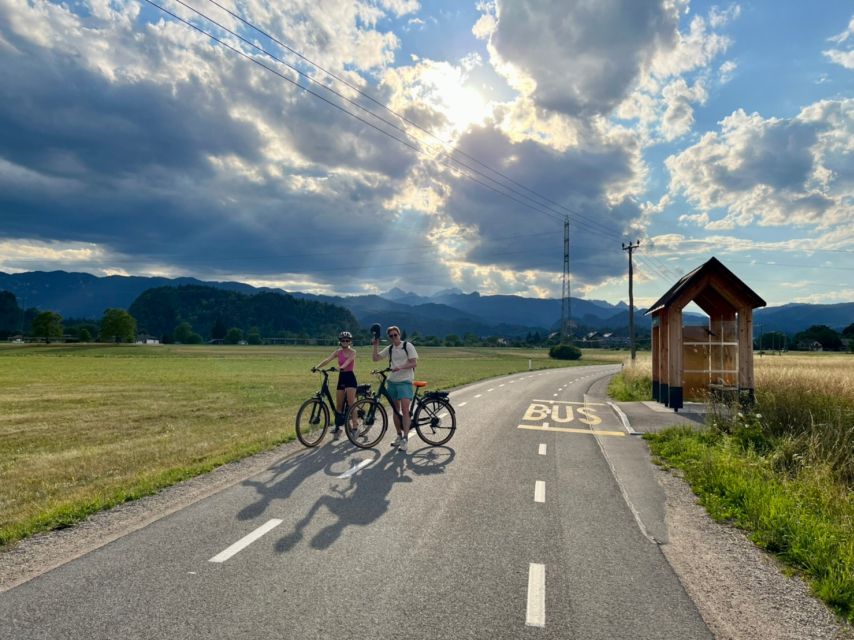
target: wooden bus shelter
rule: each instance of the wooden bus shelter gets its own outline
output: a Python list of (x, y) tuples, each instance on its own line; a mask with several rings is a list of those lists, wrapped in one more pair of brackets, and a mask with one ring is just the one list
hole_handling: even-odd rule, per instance
[[(653, 398), (676, 411), (683, 407), (684, 400), (705, 400), (711, 394), (753, 402), (754, 384), (752, 318), (754, 308), (767, 306), (764, 301), (719, 261), (713, 258), (684, 276), (645, 313), (652, 316), (652, 358)], [(706, 326), (683, 326), (683, 308), (692, 301), (709, 316)]]

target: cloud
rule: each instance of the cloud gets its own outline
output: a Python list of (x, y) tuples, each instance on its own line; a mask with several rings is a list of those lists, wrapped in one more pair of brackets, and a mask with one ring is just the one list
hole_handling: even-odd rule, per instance
[(692, 103), (702, 104), (706, 101), (707, 93), (702, 83), (698, 81), (692, 87), (688, 86), (684, 79), (679, 78), (664, 88), (662, 92), (666, 108), (661, 121), (661, 131), (665, 139), (669, 141), (685, 135), (691, 130), (694, 120)]
[[(363, 275), (345, 251), (355, 238), (394, 224), (400, 214), (386, 207), (420, 160), (412, 150), (313, 97), (174, 21), (151, 21), (139, 13), (137, 3), (93, 4), (89, 14), (78, 15), (61, 5), (5, 1), (0, 6), (0, 35), (12, 48), (3, 51), (0, 82), (0, 186), (0, 208), (5, 213), (1, 236), (19, 242), (92, 243), (110, 267), (136, 273), (230, 274), (253, 273), (258, 277), (283, 277), (289, 273), (314, 273), (313, 282), (339, 281), (343, 290)], [(404, 241), (430, 247), (416, 232), (404, 229), (397, 235)], [(382, 263), (366, 254), (359, 257), (367, 270), (380, 271)], [(387, 126), (363, 114), (363, 118), (386, 130)], [(355, 110), (329, 93), (327, 99)], [(341, 60), (358, 60), (358, 56), (341, 55)], [(387, 262), (400, 261), (390, 252)], [(354, 53), (360, 39), (352, 37)], [(259, 2), (246, 5), (258, 11)]]
[(854, 17), (852, 17), (846, 29), (842, 32), (828, 39), (830, 41), (838, 45), (846, 45), (845, 48), (836, 48), (823, 51), (822, 53), (833, 62), (842, 66), (847, 69), (854, 69), (854, 49), (848, 41), (850, 37), (854, 42)]
[[(490, 166), (501, 174), (486, 171), (475, 183), (451, 172), (445, 177), (451, 189), (442, 209), (443, 215), (460, 228), (465, 244), (460, 251), (461, 258), (468, 262), (509, 272), (536, 270), (560, 274), (562, 269), (562, 216), (569, 214), (571, 221), (572, 274), (580, 284), (596, 281), (622, 270), (622, 262), (613, 258), (613, 245), (642, 215), (629, 185), (635, 185), (639, 168), (636, 163), (637, 145), (626, 144), (626, 139), (609, 136), (607, 131), (592, 128), (585, 130), (578, 146), (560, 151), (533, 140), (513, 141), (494, 125), (471, 129), (457, 145), (472, 157), (505, 159)], [(527, 185), (536, 195), (516, 185)], [(509, 193), (511, 198), (502, 197), (497, 191)]]
[(821, 101), (809, 106), (792, 119), (764, 119), (759, 115), (738, 110), (721, 122), (721, 131), (705, 134), (698, 143), (668, 158), (665, 163), (671, 175), (670, 190), (673, 195), (681, 194), (704, 213), (724, 209), (726, 216), (709, 224), (707, 228), (743, 227), (755, 221), (762, 226), (798, 225), (824, 227), (851, 224), (854, 218), (850, 199), (854, 193), (854, 177), (851, 140), (854, 133), (854, 100)]
[(731, 60), (727, 60), (720, 66), (719, 71), (719, 80), (720, 84), (726, 84), (731, 80), (734, 73), (738, 67), (737, 63)]
[(559, 0), (506, 2), (499, 0), (495, 6), (495, 15), (482, 18), (474, 32), (481, 37), (489, 37), (494, 66), (509, 79), (512, 85), (527, 90), (540, 107), (574, 116), (585, 116), (608, 113), (626, 97), (643, 71), (661, 51), (671, 49), (675, 42), (678, 23), (677, 3), (663, 3), (659, 0), (627, 0), (605, 3)]
[[(732, 40), (715, 30), (724, 28), (741, 13), (737, 4), (723, 11), (713, 6), (707, 16), (693, 16), (685, 29), (675, 29), (672, 43), (666, 46), (659, 45), (641, 69), (630, 91), (614, 110), (614, 116), (625, 121), (633, 121), (646, 146), (676, 141), (693, 131), (695, 105), (705, 105), (709, 97), (707, 87), (711, 84), (712, 72), (710, 67), (715, 59), (729, 48)], [(720, 66), (718, 81), (721, 85), (728, 82), (737, 66), (734, 61), (726, 61)], [(681, 11), (683, 5), (677, 4), (676, 8)]]

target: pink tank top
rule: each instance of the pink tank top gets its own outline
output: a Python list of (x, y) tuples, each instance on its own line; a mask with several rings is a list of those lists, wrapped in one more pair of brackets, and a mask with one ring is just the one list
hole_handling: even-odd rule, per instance
[(341, 367), (347, 359), (349, 355), (342, 350), (338, 352), (337, 357), (338, 357), (339, 371), (348, 371), (352, 372), (354, 368), (355, 360), (355, 356), (346, 369)]

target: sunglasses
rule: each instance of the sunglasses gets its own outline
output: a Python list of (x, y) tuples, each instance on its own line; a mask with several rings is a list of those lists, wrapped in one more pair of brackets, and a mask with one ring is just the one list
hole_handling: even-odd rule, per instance
[(389, 337), (397, 337), (401, 334), (397, 333), (388, 333)]
[(352, 341), (349, 339), (342, 339), (338, 341), (342, 343), (349, 343)]

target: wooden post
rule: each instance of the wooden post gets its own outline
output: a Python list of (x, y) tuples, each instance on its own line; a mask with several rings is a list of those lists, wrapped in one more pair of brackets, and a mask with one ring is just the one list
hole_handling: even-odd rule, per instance
[(667, 407), (669, 404), (669, 321), (668, 323), (669, 311), (667, 308), (663, 308), (660, 312), (659, 343), (659, 357), (658, 368), (660, 384), (659, 389), (660, 399)]
[(682, 380), (683, 376), (682, 347), (682, 309), (671, 308), (668, 317), (668, 353), (669, 359), (668, 368), (669, 390), (669, 399), (668, 406), (676, 411), (683, 406), (683, 391)]
[(738, 387), (740, 400), (752, 404), (755, 400), (755, 396), (752, 335), (753, 331), (753, 310), (748, 307), (741, 307), (738, 312)]
[(659, 311), (652, 315), (651, 345), (652, 349), (652, 399), (658, 402), (662, 401), (660, 388), (661, 386), (661, 376), (658, 371), (658, 363), (660, 359), (658, 352), (661, 348), (661, 312)]

